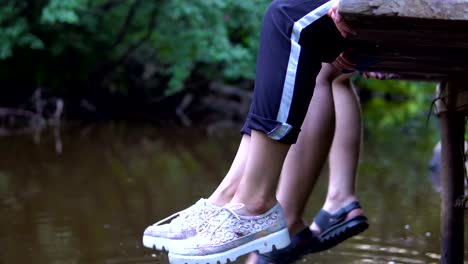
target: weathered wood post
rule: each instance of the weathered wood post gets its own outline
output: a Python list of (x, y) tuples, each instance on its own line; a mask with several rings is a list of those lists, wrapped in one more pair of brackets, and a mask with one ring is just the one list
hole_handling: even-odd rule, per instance
[(453, 79), (439, 85), (438, 98), (436, 102), (436, 111), (440, 119), (442, 148), (441, 203), (441, 264), (463, 263), (464, 253), (464, 206), (462, 202), (464, 191), (464, 144), (465, 116), (464, 111), (468, 102), (468, 91), (463, 91), (464, 85), (468, 85), (467, 81), (463, 82), (459, 79)]

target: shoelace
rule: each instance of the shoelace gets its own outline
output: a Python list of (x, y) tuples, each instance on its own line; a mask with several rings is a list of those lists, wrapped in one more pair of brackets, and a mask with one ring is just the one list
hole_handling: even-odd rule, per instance
[(189, 209), (184, 209), (184, 210), (177, 212), (157, 222), (153, 224), (153, 226), (157, 226), (162, 224), (181, 215)]
[(157, 226), (166, 222), (173, 219), (176, 219), (173, 221), (177, 221), (177, 223), (178, 225), (181, 220), (183, 222), (180, 218), (178, 222), (176, 218), (179, 216), (182, 218), (187, 219), (190, 214), (188, 213), (191, 212), (193, 210), (195, 210), (194, 206), (199, 207), (207, 204), (206, 203), (206, 202), (203, 200), (198, 201), (195, 205), (180, 211), (173, 214), (153, 224), (153, 226)]
[[(197, 233), (200, 233), (204, 231), (204, 229), (212, 225), (210, 224), (216, 220), (215, 216), (219, 215), (221, 212), (226, 211), (231, 214), (239, 220), (241, 220), (240, 216), (233, 210), (238, 210), (244, 207), (245, 205), (240, 203), (238, 204), (228, 204), (222, 207), (217, 210), (212, 214), (202, 223), (197, 227)], [(209, 236), (210, 240), (212, 238), (215, 233), (229, 217), (225, 217), (222, 221), (218, 222), (216, 226)]]

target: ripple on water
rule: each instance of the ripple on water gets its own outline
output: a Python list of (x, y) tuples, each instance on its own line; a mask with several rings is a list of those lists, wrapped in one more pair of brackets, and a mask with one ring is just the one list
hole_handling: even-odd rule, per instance
[(365, 263), (388, 264), (397, 264), (401, 263), (414, 264), (438, 263), (440, 256), (434, 253), (423, 253), (415, 249), (409, 248), (407, 246), (404, 248), (399, 245), (384, 243), (378, 238), (359, 236), (350, 240), (331, 251), (332, 253), (354, 260), (350, 263)]

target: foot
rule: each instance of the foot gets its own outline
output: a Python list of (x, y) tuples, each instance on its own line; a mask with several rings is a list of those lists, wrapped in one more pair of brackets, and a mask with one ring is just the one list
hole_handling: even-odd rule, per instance
[(320, 238), (320, 245), (316, 250), (316, 252), (329, 249), (350, 238), (366, 230), (369, 226), (367, 217), (363, 213), (362, 209), (358, 201), (354, 201), (341, 208), (332, 214), (323, 209), (317, 214), (311, 227), (311, 230)]
[(254, 251), (261, 253), (271, 252), (274, 248), (279, 249), (284, 248), (289, 245), (290, 239), (286, 224), (285, 218), (280, 205), (276, 204), (273, 208), (261, 215), (252, 216), (240, 215), (239, 212), (242, 211), (243, 204), (230, 204), (223, 207), (204, 225), (200, 227), (198, 234), (182, 242), (180, 247), (175, 250), (170, 252), (169, 257), (170, 263), (177, 264), (201, 264), (234, 262), (238, 257)]
[(214, 205), (205, 199), (200, 199), (197, 203), (186, 209), (158, 222), (146, 228), (143, 237), (143, 243), (145, 247), (161, 250), (171, 251), (178, 245), (180, 241), (184, 240), (193, 236), (197, 233), (196, 229), (212, 215), (216, 213), (221, 208)]
[[(367, 221), (358, 202), (352, 202), (342, 208), (338, 208), (334, 214), (327, 214), (334, 217), (328, 217), (328, 223), (334, 223), (330, 219), (340, 216), (344, 213), (344, 217), (339, 218), (342, 225), (326, 226), (322, 225), (323, 235), (320, 228), (317, 224), (313, 223), (311, 227), (306, 227), (292, 237), (290, 245), (283, 249), (264, 254), (251, 254), (247, 260), (247, 264), (284, 264), (293, 263), (308, 254), (314, 253), (328, 249), (340, 243), (350, 237), (367, 229), (368, 225)], [(327, 212), (322, 209), (323, 213), (319, 213), (316, 218), (322, 217)], [(338, 235), (336, 238), (332, 235)], [(339, 230), (343, 230), (342, 234)]]
[(320, 239), (311, 231), (309, 227), (304, 227), (302, 230), (292, 237), (290, 245), (285, 248), (278, 250), (273, 251), (269, 253), (263, 254), (251, 254), (246, 262), (249, 264), (280, 264), (278, 263), (284, 264), (293, 263), (309, 253), (314, 253), (313, 249), (317, 248), (320, 243)]

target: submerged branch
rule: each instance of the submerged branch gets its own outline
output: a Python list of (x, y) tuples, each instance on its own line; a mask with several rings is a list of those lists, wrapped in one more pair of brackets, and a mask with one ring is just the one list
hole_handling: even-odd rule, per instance
[(49, 99), (42, 99), (41, 89), (36, 89), (32, 97), (32, 106), (33, 110), (18, 108), (12, 108), (0, 107), (0, 136), (4, 136), (25, 135), (29, 134), (33, 135), (36, 142), (40, 142), (40, 137), (41, 131), (48, 127), (53, 128), (56, 148), (56, 153), (61, 153), (62, 147), (60, 135), (60, 127), (62, 115), (64, 111), (64, 102), (61, 98)]

